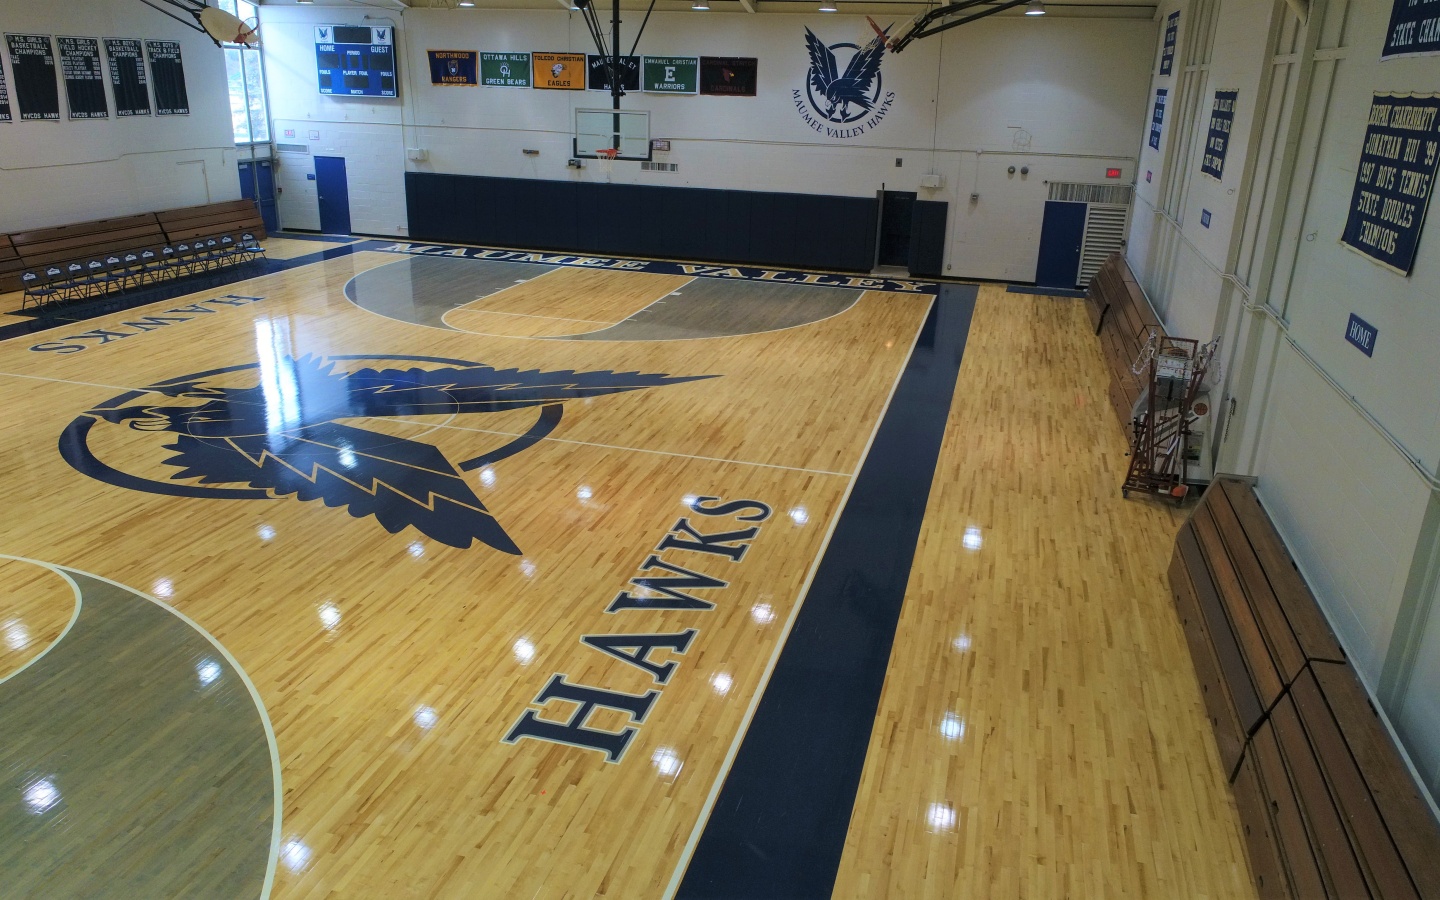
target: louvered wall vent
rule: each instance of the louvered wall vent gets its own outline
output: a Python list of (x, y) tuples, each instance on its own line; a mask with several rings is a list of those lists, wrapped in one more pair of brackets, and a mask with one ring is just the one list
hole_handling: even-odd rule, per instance
[(1078, 283), (1087, 287), (1092, 278), (1110, 254), (1122, 251), (1129, 212), (1129, 206), (1094, 203), (1089, 203), (1087, 210)]
[(1048, 200), (1056, 201), (1079, 202), (1127, 206), (1131, 204), (1133, 188), (1129, 185), (1098, 184), (1050, 182)]

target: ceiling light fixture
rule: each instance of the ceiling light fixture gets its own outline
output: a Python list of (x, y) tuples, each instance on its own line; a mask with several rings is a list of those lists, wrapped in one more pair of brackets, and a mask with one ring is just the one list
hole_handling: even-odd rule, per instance
[(825, 0), (819, 8), (819, 11), (828, 13), (839, 12), (833, 0)]
[(694, 0), (691, 8), (695, 11), (709, 11), (710, 8), (705, 0)]
[(1042, 0), (1030, 0), (1025, 11), (1025, 15), (1030, 16), (1042, 16), (1047, 14)]
[(471, 8), (475, 6), (474, 0), (459, 0), (458, 7), (465, 8)]

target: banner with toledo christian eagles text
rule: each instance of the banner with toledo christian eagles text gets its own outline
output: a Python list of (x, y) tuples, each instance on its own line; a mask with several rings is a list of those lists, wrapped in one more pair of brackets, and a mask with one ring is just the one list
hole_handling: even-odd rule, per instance
[(478, 51), (446, 50), (427, 50), (432, 85), (443, 86), (478, 86)]
[(1382, 60), (1415, 56), (1440, 55), (1440, 0), (1394, 0), (1385, 44), (1381, 56)]
[(1411, 272), (1431, 193), (1434, 189), (1440, 156), (1440, 95), (1415, 96), (1411, 95), (1374, 94), (1347, 221), (1341, 243), (1406, 276)]
[(56, 77), (56, 65), (49, 35), (5, 34), (14, 82), (14, 87), (21, 120), (60, 120), (59, 95)]
[(585, 54), (532, 52), (531, 56), (532, 62), (532, 87), (536, 89), (569, 90), (585, 90), (586, 60)]

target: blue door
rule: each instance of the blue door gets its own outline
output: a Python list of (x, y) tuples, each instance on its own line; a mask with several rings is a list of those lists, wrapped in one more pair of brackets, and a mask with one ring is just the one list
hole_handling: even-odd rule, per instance
[(1047, 201), (1043, 218), (1036, 278), (1037, 286), (1073, 289), (1077, 286), (1087, 207), (1087, 203), (1077, 202)]
[(242, 198), (256, 201), (267, 232), (273, 233), (279, 230), (272, 164), (269, 160), (242, 163), (238, 166)]
[(316, 156), (314, 159), (321, 233), (350, 235), (351, 224), (345, 163), (344, 157), (329, 157)]

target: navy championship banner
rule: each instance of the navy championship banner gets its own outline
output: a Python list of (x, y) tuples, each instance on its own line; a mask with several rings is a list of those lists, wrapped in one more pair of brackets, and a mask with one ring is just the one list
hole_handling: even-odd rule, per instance
[(106, 38), (104, 42), (109, 65), (109, 76), (115, 100), (117, 117), (150, 116), (151, 112), (148, 84), (141, 40)]
[(432, 86), (478, 86), (478, 51), (436, 50), (427, 50)]
[(173, 41), (146, 40), (145, 44), (153, 79), (155, 96), (155, 112), (159, 115), (190, 115), (180, 43)]
[(1381, 59), (1386, 60), (1406, 57), (1440, 55), (1440, 0), (1393, 0), (1392, 12)]
[(12, 117), (9, 100), (8, 89), (5, 77), (3, 66), (0, 66), (0, 122), (7, 122), (12, 121)]
[(1177, 37), (1180, 12), (1176, 11), (1167, 17), (1159, 74), (1163, 76), (1168, 76), (1172, 74)]
[(1205, 150), (1201, 168), (1201, 172), (1218, 180), (1222, 179), (1225, 160), (1228, 152), (1228, 142), (1233, 125), (1235, 105), (1238, 97), (1238, 91), (1215, 91)]
[(1162, 131), (1164, 113), (1168, 97), (1168, 89), (1157, 88), (1149, 134), (1148, 144), (1152, 149), (1159, 150)]
[(108, 105), (104, 89), (104, 79), (99, 50), (99, 42), (96, 38), (62, 36), (57, 38), (59, 60), (67, 95), (70, 119), (88, 119), (109, 118)]
[(1400, 274), (1411, 274), (1430, 197), (1434, 190), (1440, 154), (1440, 95), (1425, 96), (1374, 94), (1347, 222), (1340, 242)]
[(5, 34), (13, 76), (16, 98), (21, 120), (60, 120), (58, 85), (56, 79), (56, 65), (49, 35)]
[[(588, 90), (609, 92), (611, 88), (609, 58), (591, 54), (587, 56), (587, 81), (586, 85)], [(636, 56), (622, 56), (619, 61), (622, 92), (640, 92), (640, 58)]]

